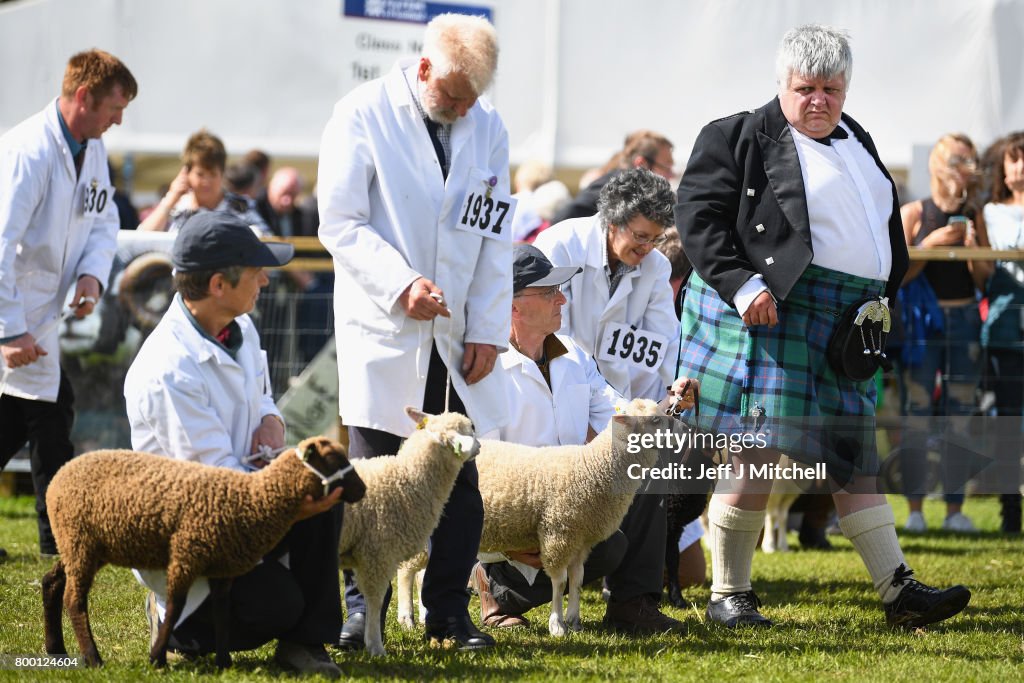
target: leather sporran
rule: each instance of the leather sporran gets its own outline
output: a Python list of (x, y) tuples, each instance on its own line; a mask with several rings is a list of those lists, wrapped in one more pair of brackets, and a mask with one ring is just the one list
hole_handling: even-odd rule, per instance
[(858, 382), (865, 381), (872, 378), (880, 367), (888, 371), (893, 367), (885, 353), (885, 345), (893, 322), (887, 299), (875, 296), (862, 299), (852, 304), (843, 312), (827, 346), (827, 358), (832, 369), (839, 375)]

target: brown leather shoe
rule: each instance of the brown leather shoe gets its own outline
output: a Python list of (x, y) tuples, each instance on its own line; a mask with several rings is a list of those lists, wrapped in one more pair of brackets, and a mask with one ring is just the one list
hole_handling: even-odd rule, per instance
[(617, 631), (640, 635), (673, 632), (683, 633), (686, 629), (683, 623), (662, 613), (659, 608), (657, 600), (648, 595), (642, 595), (622, 602), (609, 602), (606, 608), (603, 624), (607, 627)]
[(487, 627), (498, 628), (506, 628), (529, 627), (529, 621), (521, 615), (504, 614), (491, 593), (489, 579), (481, 563), (477, 562), (471, 573), (471, 581), (474, 589), (480, 599), (481, 611), (481, 624)]

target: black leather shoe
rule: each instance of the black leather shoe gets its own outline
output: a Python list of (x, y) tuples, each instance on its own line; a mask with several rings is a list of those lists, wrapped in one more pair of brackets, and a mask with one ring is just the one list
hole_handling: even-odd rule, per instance
[(658, 600), (648, 595), (642, 595), (623, 602), (609, 602), (602, 622), (604, 626), (616, 631), (640, 635), (656, 634), (670, 632), (685, 633), (686, 629), (682, 622), (668, 616), (660, 611)]
[(492, 637), (478, 630), (467, 615), (449, 617), (442, 622), (427, 623), (425, 627), (425, 639), (431, 646), (464, 650), (473, 650), (493, 647), (496, 643)]
[(339, 649), (346, 651), (356, 651), (364, 649), (365, 645), (364, 635), (365, 631), (365, 614), (361, 613), (355, 613), (348, 616), (344, 623), (339, 636), (338, 645)]
[(895, 600), (884, 606), (886, 621), (891, 628), (915, 628), (938, 622), (950, 618), (964, 609), (970, 600), (971, 592), (960, 584), (944, 590), (935, 589), (909, 577), (914, 573), (902, 564), (895, 570), (892, 585), (897, 586), (903, 584), (903, 588)]
[(762, 604), (752, 589), (751, 591), (731, 594), (717, 601), (713, 600), (709, 601), (706, 610), (706, 617), (709, 621), (721, 624), (729, 628), (744, 626), (771, 627), (773, 623), (757, 610)]

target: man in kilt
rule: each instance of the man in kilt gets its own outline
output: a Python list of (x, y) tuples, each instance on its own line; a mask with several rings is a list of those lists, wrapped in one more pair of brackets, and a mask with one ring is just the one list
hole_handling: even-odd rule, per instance
[(844, 310), (868, 296), (894, 296), (909, 263), (894, 185), (865, 129), (842, 112), (852, 68), (852, 55), (846, 33), (824, 25), (804, 25), (786, 33), (776, 58), (779, 95), (763, 107), (712, 122), (700, 132), (679, 188), (675, 219), (693, 268), (683, 306), (679, 374), (701, 378), (703, 425), (719, 433), (759, 435), (765, 448), (747, 449), (732, 461), (732, 479), (719, 482), (709, 508), (713, 584), (706, 617), (725, 626), (770, 626), (751, 585), (751, 566), (772, 481), (749, 476), (749, 464), (777, 463), (780, 451), (806, 465), (825, 461), (842, 530), (860, 554), (879, 593), (889, 626), (916, 627), (947, 619), (965, 608), (971, 593), (961, 585), (938, 591), (913, 579), (896, 536), (893, 513), (871, 474), (878, 460), (874, 439), (874, 382), (856, 381), (832, 369), (825, 350)]

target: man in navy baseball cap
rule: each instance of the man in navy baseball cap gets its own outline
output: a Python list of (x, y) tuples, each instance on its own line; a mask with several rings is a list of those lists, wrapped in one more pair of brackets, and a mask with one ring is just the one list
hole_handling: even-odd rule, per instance
[(178, 233), (172, 250), (172, 263), (177, 272), (189, 272), (214, 270), (231, 266), (256, 267), (274, 267), (283, 266), (291, 260), (294, 254), (294, 246), (284, 243), (262, 242), (249, 226), (233, 215), (223, 212), (200, 212), (189, 218)]
[[(172, 253), (176, 295), (167, 312), (143, 344), (126, 377), (124, 391), (133, 449), (156, 455), (241, 471), (264, 465), (271, 453), (284, 451), (285, 429), (282, 414), (274, 402), (266, 354), (262, 351), (258, 331), (249, 316), (269, 279), (265, 268), (286, 265), (295, 252), (291, 245), (261, 242), (248, 225), (225, 213), (205, 212), (191, 217), (178, 232)], [(247, 650), (277, 639), (275, 658), (280, 665), (301, 672), (337, 678), (342, 674), (323, 645), (335, 641), (342, 625), (338, 549), (343, 510), (340, 488), (321, 497), (307, 496), (298, 506), (296, 521), (278, 547), (291, 556), (288, 568), (271, 557), (234, 581), (228, 598), (229, 632), (244, 635), (230, 647)], [(216, 618), (206, 582), (197, 582), (184, 603), (183, 616), (171, 629), (169, 648), (187, 655), (201, 655), (217, 649), (209, 624)], [(151, 590), (146, 603), (152, 639), (166, 617), (166, 578), (163, 572), (140, 569), (136, 577)]]
[(545, 287), (560, 286), (568, 281), (573, 276), (582, 271), (582, 267), (572, 266), (554, 267), (546, 256), (537, 248), (529, 244), (520, 244), (515, 247), (513, 259), (513, 293), (517, 294), (527, 287)]

